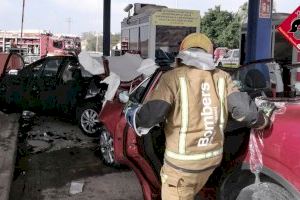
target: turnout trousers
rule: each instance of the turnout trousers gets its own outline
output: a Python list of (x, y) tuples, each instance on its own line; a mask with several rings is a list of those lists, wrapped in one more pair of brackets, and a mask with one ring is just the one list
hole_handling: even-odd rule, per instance
[(162, 188), (161, 192), (162, 196), (162, 200), (194, 200), (195, 197), (200, 191), (207, 181), (209, 177), (215, 169), (209, 169), (199, 173), (189, 173), (178, 170), (166, 164), (164, 164), (161, 170), (161, 174)]

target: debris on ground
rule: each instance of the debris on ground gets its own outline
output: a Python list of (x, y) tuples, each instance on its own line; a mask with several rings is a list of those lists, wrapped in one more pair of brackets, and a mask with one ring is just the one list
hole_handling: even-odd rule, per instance
[(34, 124), (34, 122), (36, 114), (33, 112), (25, 110), (26, 111), (23, 111), (19, 120), (20, 128), (22, 132), (29, 131)]
[(83, 190), (84, 183), (82, 182), (72, 181), (71, 184), (70, 188), (69, 193), (74, 195), (75, 194), (81, 193)]
[(28, 153), (33, 154), (45, 152), (49, 152), (72, 147), (87, 148), (96, 146), (93, 144), (98, 143), (98, 140), (94, 141), (96, 138), (90, 138), (82, 134), (80, 130), (76, 130), (67, 128), (68, 127), (73, 127), (69, 123), (62, 120), (44, 116), (36, 116), (36, 114), (30, 111), (23, 111), (19, 121), (20, 123), (20, 127), (19, 140), (24, 148), (20, 148)]
[(51, 149), (52, 145), (53, 147), (52, 143), (46, 142), (48, 141), (38, 140), (27, 140), (27, 143), (29, 146), (32, 154), (34, 154), (47, 151), (47, 150)]
[[(100, 159), (98, 138), (91, 138), (83, 135), (77, 124), (72, 124), (66, 121), (50, 116), (34, 116), (33, 125), (26, 131), (20, 130), (18, 140), (18, 149), (15, 169), (14, 172), (14, 180), (11, 189), (10, 200), (59, 200), (101, 200), (124, 199), (139, 200), (143, 198), (141, 188), (137, 179), (133, 172), (123, 168), (117, 169), (105, 166)], [(76, 188), (76, 184), (71, 188), (72, 182), (84, 183), (82, 187)], [(71, 189), (74, 193), (79, 192), (75, 195), (71, 195)], [(112, 193), (112, 186), (114, 189)]]

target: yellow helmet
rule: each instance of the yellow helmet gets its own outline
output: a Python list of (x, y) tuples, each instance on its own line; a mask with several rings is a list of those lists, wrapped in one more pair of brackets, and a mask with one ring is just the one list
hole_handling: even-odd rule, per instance
[(213, 45), (211, 41), (205, 34), (199, 33), (192, 33), (185, 37), (181, 43), (179, 50), (182, 51), (186, 50), (190, 48), (200, 48), (204, 49), (207, 53), (213, 53)]

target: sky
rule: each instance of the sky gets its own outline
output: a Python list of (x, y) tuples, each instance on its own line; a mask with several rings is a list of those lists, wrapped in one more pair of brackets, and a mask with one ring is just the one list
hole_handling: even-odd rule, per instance
[[(48, 30), (54, 33), (67, 33), (80, 35), (81, 33), (90, 31), (97, 32), (102, 32), (103, 20), (103, 0), (26, 0), (25, 7), (24, 29)], [(248, 0), (150, 0), (111, 0), (111, 31), (115, 33), (119, 33), (122, 19), (128, 15), (122, 10), (130, 3), (149, 3), (161, 5), (164, 5), (170, 8), (175, 8), (199, 10), (202, 16), (209, 8), (212, 8), (220, 4), (222, 10), (227, 10), (231, 12), (236, 12), (241, 5)], [(0, 0), (0, 30), (20, 30), (21, 22), (22, 0)], [(300, 4), (300, 0), (274, 0), (276, 5), (277, 12), (283, 12), (292, 13)]]

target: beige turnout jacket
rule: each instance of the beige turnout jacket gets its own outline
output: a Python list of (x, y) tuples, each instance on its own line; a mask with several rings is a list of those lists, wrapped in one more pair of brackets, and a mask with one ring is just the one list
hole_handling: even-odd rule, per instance
[(155, 111), (156, 115), (161, 118), (161, 111), (168, 111), (164, 117), (165, 123), (166, 146), (165, 157), (165, 162), (173, 167), (182, 169), (191, 172), (196, 172), (215, 167), (220, 163), (222, 157), (224, 136), (223, 131), (226, 125), (228, 113), (227, 108), (227, 96), (233, 92), (237, 91), (233, 84), (229, 74), (221, 70), (217, 69), (210, 71), (200, 70), (196, 68), (183, 65), (165, 73), (149, 98), (146, 102), (154, 102), (159, 105)]

